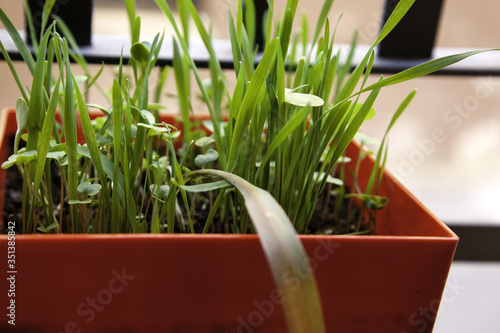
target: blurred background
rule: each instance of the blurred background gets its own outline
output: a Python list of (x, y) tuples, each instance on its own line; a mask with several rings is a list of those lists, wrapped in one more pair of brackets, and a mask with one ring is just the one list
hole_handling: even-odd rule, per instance
[[(411, 90), (418, 89), (417, 95), (391, 132), (387, 168), (436, 215), (455, 230), (473, 230), (472, 233), (459, 234), (462, 238), (460, 245), (482, 253), (472, 261), (458, 261), (453, 264), (435, 332), (500, 332), (500, 324), (496, 318), (500, 304), (500, 263), (499, 259), (500, 201), (500, 77), (487, 74), (480, 75), (455, 76), (439, 75), (426, 77), (383, 89), (376, 104), (377, 116), (363, 125), (362, 132), (380, 139), (394, 111)], [(500, 47), (499, 28), (500, 3), (490, 0), (444, 0), (435, 43), (436, 48), (471, 49)], [(336, 40), (338, 44), (349, 44), (356, 29), (359, 33), (359, 44), (372, 44), (381, 25), (385, 0), (336, 0), (329, 21), (335, 23), (342, 13)], [(127, 15), (121, 0), (95, 0), (92, 27), (93, 35), (127, 36), (129, 32)], [(234, 1), (220, 0), (196, 0), (195, 3), (203, 13), (207, 23), (212, 22), (215, 39), (228, 39), (227, 11), (234, 8)], [(149, 37), (165, 29), (167, 41), (171, 32), (165, 17), (157, 8), (153, 0), (137, 0), (138, 15), (142, 16), (142, 36)], [(5, 62), (0, 61), (0, 102), (0, 108), (14, 106), (18, 92)], [(24, 27), (22, 1), (0, 0), (0, 5), (20, 30)], [(307, 14), (311, 23), (318, 15), (323, 4), (320, 0), (299, 1), (298, 15)], [(105, 75), (113, 75), (113, 66), (107, 66)], [(27, 76), (27, 70), (19, 62), (17, 68)], [(285, 0), (275, 0), (278, 8), (284, 7)], [(168, 105), (168, 112), (175, 112), (177, 105)], [(192, 39), (198, 39), (194, 28)], [(90, 68), (97, 72), (99, 66)]]

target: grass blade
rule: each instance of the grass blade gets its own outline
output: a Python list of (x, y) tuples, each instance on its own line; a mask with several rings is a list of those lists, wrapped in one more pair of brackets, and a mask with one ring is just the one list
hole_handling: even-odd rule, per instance
[(255, 106), (258, 105), (257, 101), (261, 100), (261, 95), (265, 88), (265, 80), (271, 66), (278, 47), (279, 39), (275, 38), (266, 49), (262, 58), (254, 73), (241, 104), (236, 121), (230, 147), (227, 170), (231, 171), (235, 168), (240, 147), (243, 140), (244, 132), (251, 117), (251, 111), (254, 111)]
[(186, 4), (186, 0), (178, 0), (176, 1), (177, 7), (177, 11), (179, 15), (181, 23), (183, 34), (184, 37), (188, 45), (189, 43), (189, 23), (190, 13), (188, 9)]
[(236, 29), (235, 27), (233, 18), (231, 13), (228, 14), (229, 22), (229, 33), (231, 44), (234, 68), (236, 76), (237, 77), (238, 77), (241, 65), (242, 60), (241, 49), (240, 43), (238, 38)]
[(220, 181), (209, 183), (193, 185), (182, 185), (176, 184), (178, 187), (188, 192), (194, 192), (192, 193), (200, 192), (204, 192), (211, 191), (225, 187), (229, 186), (228, 182), (224, 180), (223, 180), (221, 181)]
[(337, 161), (343, 153), (358, 131), (363, 122), (370, 111), (380, 90), (380, 88), (372, 90), (372, 91), (366, 100), (354, 116), (350, 122), (349, 125), (343, 134), (339, 142), (331, 159), (331, 161)]
[(285, 126), (280, 130), (271, 143), (267, 149), (266, 154), (265, 154), (257, 171), (256, 178), (260, 175), (263, 170), (263, 166), (267, 163), (273, 152), (277, 149), (279, 145), (285, 141), (288, 137), (298, 126), (302, 124), (311, 111), (310, 107), (303, 108), (293, 116), (291, 120), (287, 122)]
[[(184, 79), (188, 76), (185, 65), (184, 58), (181, 54), (177, 41), (173, 38), (173, 64), (175, 81), (177, 89), (177, 97), (183, 120), (183, 128), (187, 129), (191, 128), (190, 111), (190, 98), (188, 82)], [(191, 142), (191, 134), (189, 130), (184, 131), (185, 142)]]
[[(59, 97), (59, 89), (61, 81), (59, 78), (54, 88), (53, 94), (50, 100), (49, 106), (46, 114), (42, 129), (38, 147), (37, 160), (33, 186), (33, 194), (35, 198), (37, 194), (42, 180), (42, 178), (45, 170), (45, 166), (50, 143), (52, 137), (51, 133), (54, 125), (58, 99)], [(30, 216), (33, 216), (34, 212), (35, 205), (33, 203), (30, 208)]]
[(43, 7), (42, 14), (41, 31), (42, 35), (45, 31), (45, 29), (49, 20), (50, 16), (51, 13), (56, 1), (54, 0), (46, 0), (44, 5)]
[[(124, 0), (124, 3), (126, 8), (127, 16), (129, 20), (130, 35), (132, 36), (134, 31), (134, 23), (136, 19), (136, 7), (135, 0)], [(133, 39), (132, 43), (136, 42)]]
[[(402, 114), (408, 106), (415, 96), (417, 91), (413, 90), (403, 101), (398, 108), (394, 114), (383, 136), (383, 138), (380, 144), (380, 148), (377, 154), (373, 169), (371, 173), (370, 177), (365, 189), (365, 194), (370, 194), (372, 190), (376, 183), (377, 179), (380, 186), (380, 181), (382, 176), (382, 172), (385, 165), (385, 161), (387, 156), (387, 150), (384, 156), (382, 165), (380, 171), (379, 170), (380, 160), (381, 160), (384, 148), (388, 134), (397, 120)], [(377, 172), (381, 172), (378, 178), (377, 176)]]
[(35, 149), (38, 143), (38, 139), (39, 131), (42, 126), (42, 122), (44, 114), (44, 107), (46, 95), (43, 84), (45, 75), (45, 58), (48, 42), (52, 27), (51, 25), (44, 35), (40, 43), (39, 51), (36, 58), (39, 59), (36, 64), (33, 76), (33, 80), (31, 88), (31, 95), (29, 107), (28, 126), (28, 137), (27, 148), (28, 150)]
[(84, 99), (77, 84), (76, 85), (76, 80), (73, 76), (73, 80), (75, 88), (75, 94), (77, 101), (79, 116), (85, 141), (89, 151), (91, 159), (93, 164), (96, 169), (98, 177), (102, 185), (102, 191), (104, 195), (106, 204), (109, 205), (109, 201), (110, 195), (107, 186), (107, 178), (102, 164), (99, 146), (98, 146), (96, 138), (92, 124), (89, 116), (87, 107), (85, 104)]
[(448, 56), (432, 60), (408, 69), (391, 76), (365, 88), (354, 95), (356, 95), (375, 89), (384, 87), (396, 84), (410, 80), (427, 75), (449, 66), (465, 59), (471, 56), (485, 52), (494, 51), (500, 51), (500, 49), (488, 49), (486, 50), (476, 50)]
[[(171, 161), (172, 165), (172, 176), (175, 180), (175, 182), (181, 186), (185, 186), (185, 183), (180, 166), (176, 157), (175, 149), (171, 140), (168, 140), (167, 143), (169, 149), (171, 153), (172, 159)], [(181, 196), (184, 204), (187, 210), (189, 211), (189, 207), (187, 195), (185, 190), (180, 189)], [(191, 233), (194, 233), (194, 229), (192, 220), (190, 214), (188, 214), (189, 225)], [(170, 191), (174, 191), (173, 187), (171, 187)], [(165, 125), (167, 128), (166, 124)]]
[(382, 28), (374, 44), (374, 45), (378, 45), (394, 28), (401, 20), (404, 17), (415, 1), (416, 0), (401, 0), (394, 9), (390, 16)]
[(30, 31), (31, 44), (32, 44), (34, 52), (36, 53), (38, 49), (38, 38), (41, 36), (36, 36), (36, 31), (33, 18), (32, 12), (28, 0), (24, 0), (24, 7), (26, 15), (26, 21), (28, 28)]
[(335, 104), (346, 99), (351, 95), (358, 83), (369, 60), (372, 56), (372, 53), (375, 48), (390, 32), (404, 16), (411, 7), (415, 0), (401, 0), (396, 7), (382, 28), (380, 33), (375, 41), (368, 50), (365, 56), (355, 69), (340, 92), (335, 99)]
[(323, 4), (320, 14), (318, 18), (317, 23), (315, 30), (314, 35), (312, 42), (313, 46), (315, 44), (322, 30), (331, 8), (332, 4), (333, 4), (333, 0), (325, 0)]
[[(120, 164), (121, 156), (120, 152), (122, 131), (121, 131), (123, 120), (123, 99), (121, 91), (121, 87), (116, 78), (114, 79), (112, 89), (113, 112), (112, 116), (113, 120), (112, 128), (113, 138), (113, 155), (114, 169), (113, 173), (114, 177), (113, 186), (118, 187), (120, 182), (118, 178), (118, 174), (120, 170)], [(123, 210), (123, 206), (121, 208), (118, 191), (112, 193), (112, 203), (111, 232), (115, 233), (120, 231), (120, 222)], [(125, 187), (124, 182), (120, 186)]]
[(282, 277), (298, 265), (302, 267), (309, 262), (306, 253), (288, 217), (281, 207), (270, 193), (254, 186), (236, 175), (218, 170), (196, 170), (192, 175), (209, 175), (224, 179), (239, 190), (245, 200), (245, 205), (256, 229), (263, 249), (266, 256), (278, 288), (283, 292), (284, 300), (283, 306), (289, 332), (313, 332), (318, 333), (325, 332), (320, 299), (313, 271), (309, 264), (303, 271), (308, 273), (301, 277), (300, 289)]
[[(63, 39), (63, 49), (65, 61), (66, 77), (63, 116), (63, 128), (66, 145), (66, 149), (68, 161), (68, 171), (67, 175), (68, 193), (68, 200), (78, 200), (78, 195), (77, 186), (79, 185), (78, 176), (79, 161), (77, 151), (77, 131), (75, 114), (74, 87), (69, 56), (69, 48), (67, 40)], [(78, 210), (78, 205), (70, 205), (71, 216), (73, 233), (78, 232), (79, 225)], [(42, 48), (43, 42), (41, 44), (40, 50)]]
[(245, 3), (245, 28), (247, 32), (250, 45), (255, 45), (256, 35), (255, 37), (256, 31), (256, 22), (255, 5), (253, 0), (246, 0)]
[[(218, 147), (223, 147), (221, 130), (220, 127), (220, 119), (217, 117), (209, 96), (204, 86), (203, 81), (191, 56), (188, 56), (189, 62), (195, 76), (196, 80), (204, 101), (209, 111), (210, 116), (214, 125), (214, 136)], [(167, 17), (173, 27), (180, 44), (185, 55), (189, 55), (189, 48), (179, 29), (173, 14), (167, 2), (162, 0), (155, 0), (155, 1), (159, 7)], [(220, 159), (221, 164), (224, 168), (226, 165), (226, 158), (224, 149), (219, 149)], [(189, 7), (190, 13), (195, 13), (198, 19), (194, 21), (202, 25), (201, 20), (191, 2)], [(213, 47), (207, 51), (209, 51), (211, 57), (215, 58), (215, 54)], [(221, 69), (220, 71), (221, 77), (224, 77)], [(220, 63), (214, 64), (220, 67)]]

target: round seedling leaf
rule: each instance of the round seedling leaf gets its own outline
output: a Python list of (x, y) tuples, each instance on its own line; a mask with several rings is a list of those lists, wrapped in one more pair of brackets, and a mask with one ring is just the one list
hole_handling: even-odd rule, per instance
[(195, 145), (199, 147), (204, 148), (211, 144), (211, 143), (215, 142), (215, 139), (212, 137), (202, 137), (195, 141)]
[(168, 195), (170, 189), (168, 185), (160, 185), (160, 186), (152, 184), (149, 188), (151, 192), (152, 192), (154, 196), (161, 199), (162, 198), (166, 198)]
[(47, 153), (46, 158), (49, 159), (55, 160), (58, 166), (62, 165), (67, 162), (67, 157), (66, 152), (62, 151), (52, 151)]
[(10, 167), (15, 164), (21, 165), (23, 164), (27, 164), (35, 160), (37, 152), (34, 150), (30, 150), (20, 153), (11, 155), (8, 159), (8, 160), (3, 163), (1, 167), (5, 169)]
[(201, 154), (197, 156), (196, 157), (194, 161), (196, 166), (201, 167), (205, 166), (207, 163), (215, 161), (218, 159), (218, 154), (216, 150), (209, 148), (206, 153), (202, 155)]
[(44, 226), (40, 226), (36, 229), (39, 231), (44, 233), (48, 233), (49, 232), (53, 229), (57, 228), (60, 225), (56, 222), (53, 222), (53, 223), (46, 227)]
[(98, 134), (94, 137), (96, 137), (97, 144), (100, 146), (104, 146), (112, 143), (113, 141), (112, 137), (108, 135), (103, 136)]
[(141, 110), (141, 114), (142, 118), (146, 120), (148, 124), (155, 124), (156, 120), (154, 116), (150, 111), (146, 110)]
[(72, 205), (85, 204), (89, 204), (93, 202), (89, 199), (85, 200), (70, 200), (69, 199), (68, 204)]
[[(344, 184), (342, 180), (334, 177), (330, 175), (327, 175), (326, 182), (331, 184), (339, 186), (343, 186)], [(313, 177), (318, 181), (316, 182), (321, 182), (324, 178), (325, 177), (325, 173), (324, 172), (318, 173), (319, 172), (314, 172), (314, 176)], [(318, 177), (319, 175), (319, 179)]]
[(19, 97), (16, 103), (16, 120), (18, 128), (19, 130), (20, 128), (21, 132), (25, 130), (27, 128), (28, 116), (28, 106), (25, 100)]
[(208, 160), (206, 156), (204, 155), (197, 155), (194, 161), (196, 166), (201, 167), (205, 166), (208, 162)]
[(17, 129), (15, 134), (14, 149), (14, 153), (18, 153), (19, 148), (19, 144), (23, 136), (24, 131), (28, 128), (28, 106), (26, 101), (22, 98), (18, 98), (16, 104), (16, 115)]
[(101, 185), (99, 184), (92, 184), (88, 182), (82, 182), (77, 188), (78, 192), (79, 192), (84, 195), (89, 196), (93, 196), (97, 194), (101, 189)]
[(140, 42), (135, 42), (131, 47), (130, 51), (131, 55), (135, 60), (144, 65), (148, 63), (150, 52), (148, 48), (147, 48), (145, 44)]
[(292, 105), (305, 107), (306, 106), (316, 107), (321, 106), (324, 104), (324, 100), (321, 98), (315, 95), (302, 93), (291, 92), (291, 90), (287, 89), (285, 91), (285, 102)]
[(205, 155), (209, 158), (209, 161), (213, 161), (217, 160), (218, 156), (218, 154), (216, 150), (212, 149), (208, 149)]
[(148, 136), (154, 136), (169, 132), (169, 129), (162, 127), (156, 126), (151, 124), (139, 123), (138, 126), (141, 127), (150, 129), (148, 132)]

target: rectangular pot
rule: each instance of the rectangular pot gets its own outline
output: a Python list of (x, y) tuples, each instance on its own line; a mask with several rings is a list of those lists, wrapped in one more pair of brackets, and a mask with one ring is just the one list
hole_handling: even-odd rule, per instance
[[(275, 285), (256, 235), (184, 235), (121, 234), (117, 235), (15, 235), (15, 244), (5, 235), (0, 236), (0, 250), (3, 260), (0, 283), (0, 308), (15, 313), (15, 327), (8, 323), (9, 316), (2, 316), (0, 327), (1, 332), (212, 332), (286, 332), (281, 304), (284, 299)], [(379, 212), (376, 233), (368, 236), (328, 236), (300, 235), (306, 249), (319, 286), (326, 325), (328, 332), (424, 333), (431, 332), (458, 239), (456, 235), (415, 199), (390, 173), (386, 172), (380, 193), (389, 197), (391, 203)], [(16, 129), (14, 112), (4, 110), (1, 114), (0, 159), (5, 160), (9, 153), (4, 135), (12, 135)], [(305, 267), (298, 266), (283, 276), (299, 286)], [(15, 265), (11, 270), (7, 265), (8, 246), (15, 247)], [(374, 160), (367, 159), (361, 165), (366, 174), (358, 180), (365, 183)], [(360, 147), (351, 143), (347, 155), (356, 157)], [(5, 199), (3, 186), (0, 191), (0, 209)], [(5, 183), (5, 171), (1, 170), (0, 185)], [(14, 300), (15, 310), (7, 309)]]

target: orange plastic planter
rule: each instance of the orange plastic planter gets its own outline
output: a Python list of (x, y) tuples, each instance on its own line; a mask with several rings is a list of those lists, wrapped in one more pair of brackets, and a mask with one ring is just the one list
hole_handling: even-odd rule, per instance
[[(253, 235), (15, 235), (15, 274), (7, 267), (8, 235), (0, 236), (1, 267), (0, 304), (3, 313), (15, 301), (15, 327), (9, 324), (9, 316), (2, 315), (0, 326), (2, 332), (168, 332), (286, 332), (281, 304), (282, 296), (276, 288), (257, 236)], [(456, 235), (426, 209), (387, 172), (381, 190), (392, 202), (379, 213), (376, 235), (364, 236), (300, 236), (307, 251), (318, 282), (328, 332), (392, 333), (431, 332), (458, 239)], [(11, 135), (16, 129), (14, 113), (5, 111), (1, 115), (1, 134)], [(305, 268), (298, 266), (282, 277), (299, 285)], [(5, 141), (0, 141), (0, 158), (5, 161), (8, 153)], [(358, 146), (349, 146), (350, 156), (357, 156)], [(361, 167), (369, 171), (371, 161), (366, 160)], [(4, 184), (5, 172), (0, 179)]]

